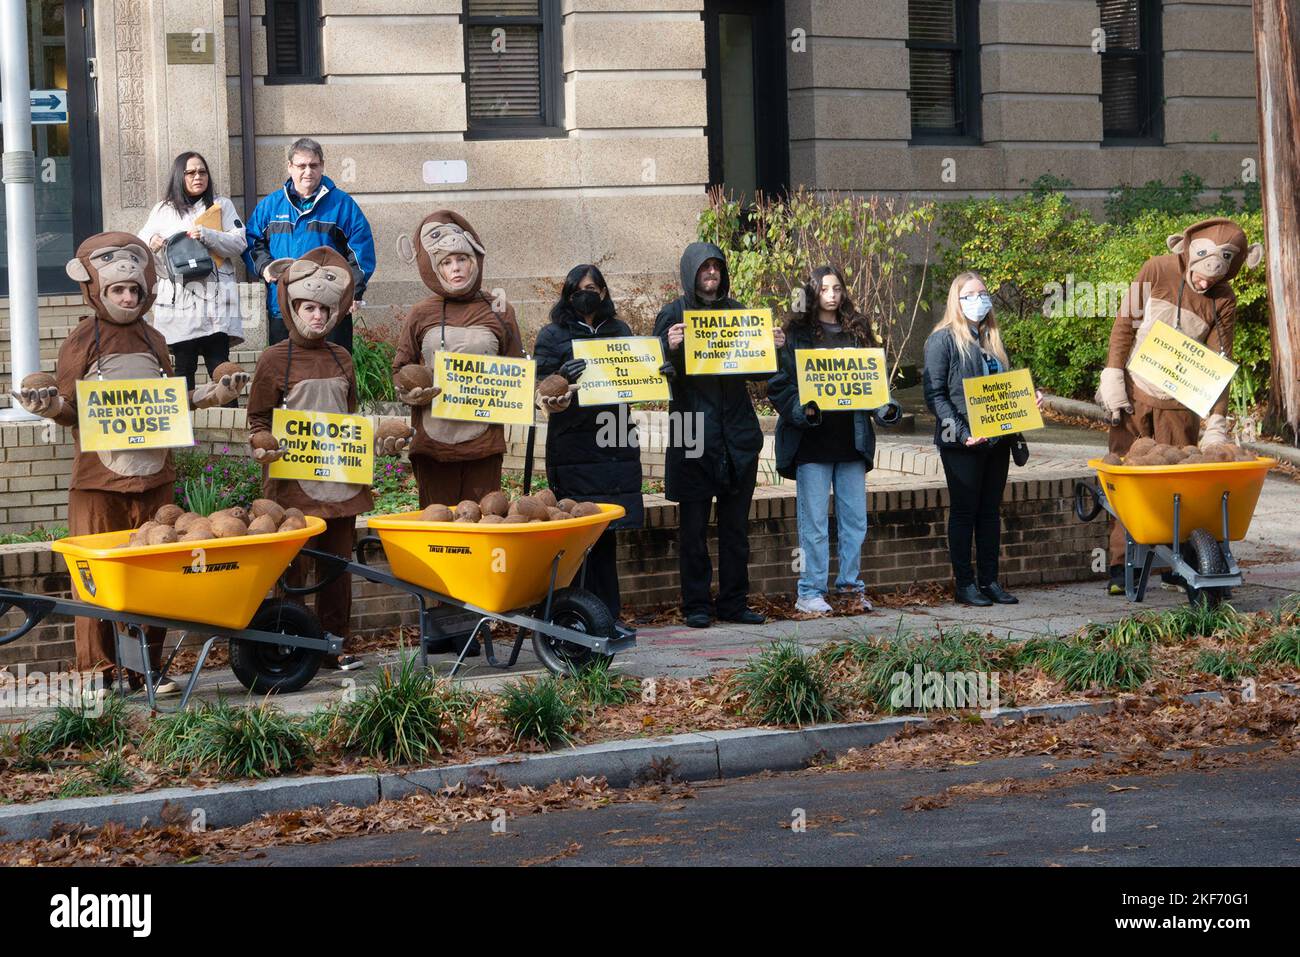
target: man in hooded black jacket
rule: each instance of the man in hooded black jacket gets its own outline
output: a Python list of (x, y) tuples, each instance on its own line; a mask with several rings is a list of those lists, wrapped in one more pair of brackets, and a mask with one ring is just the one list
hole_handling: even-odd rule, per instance
[[(749, 546), (748, 519), (764, 439), (745, 380), (769, 378), (770, 373), (751, 375), (685, 375), (684, 314), (686, 310), (746, 308), (729, 296), (729, 276), (723, 252), (714, 243), (690, 243), (681, 257), (680, 272), (683, 295), (664, 307), (657, 315), (654, 332), (663, 342), (666, 359), (665, 372), (671, 382), (670, 431), (666, 457), (666, 496), (679, 504), (679, 561), (683, 611), (688, 625), (701, 628), (710, 626), (712, 566), (707, 546), (707, 527), (713, 499), (717, 501), (719, 585), (715, 615), (721, 620), (750, 624), (763, 623), (765, 617), (747, 607)], [(784, 344), (783, 332), (776, 329), (777, 347)]]

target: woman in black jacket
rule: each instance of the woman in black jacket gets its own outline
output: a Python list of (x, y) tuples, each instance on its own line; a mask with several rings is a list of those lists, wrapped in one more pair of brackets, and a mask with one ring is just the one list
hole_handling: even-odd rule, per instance
[[(623, 505), (626, 517), (610, 525), (593, 546), (580, 577), (585, 574), (585, 587), (604, 601), (616, 620), (616, 628), (622, 635), (632, 632), (620, 619), (621, 603), (616, 558), (616, 528), (640, 528), (643, 523), (642, 477), (639, 442), (625, 404), (579, 406), (573, 389), (563, 398), (538, 401), (549, 415), (545, 452), (548, 483), (557, 498)], [(596, 266), (583, 264), (571, 269), (565, 279), (559, 299), (551, 310), (550, 323), (540, 331), (533, 350), (538, 381), (557, 372), (575, 385), (585, 369), (586, 360), (574, 358), (572, 342), (577, 339), (631, 336), (631, 329), (615, 316), (615, 308), (604, 277)]]
[[(954, 573), (958, 602), (981, 607), (1019, 602), (997, 582), (1000, 545), (1000, 506), (1007, 478), (1013, 437), (975, 438), (971, 434), (962, 380), (1011, 370), (986, 285), (977, 272), (962, 272), (952, 281), (944, 314), (924, 346), (924, 400), (936, 419), (934, 441), (939, 450), (950, 495), (948, 534), (950, 558)], [(978, 554), (977, 569), (971, 566), (972, 537)]]
[(777, 473), (797, 481), (798, 531), (803, 564), (798, 585), (796, 609), (806, 614), (823, 615), (833, 610), (826, 600), (829, 565), (828, 513), (832, 488), (834, 492), (839, 559), (836, 593), (859, 595), (863, 611), (873, 610), (859, 576), (861, 549), (867, 534), (866, 474), (873, 466), (875, 446), (873, 419), (883, 425), (894, 425), (900, 417), (900, 407), (894, 401), (873, 410), (834, 411), (821, 409), (816, 402), (800, 404), (795, 350), (880, 347), (867, 318), (856, 311), (842, 273), (833, 266), (818, 267), (803, 290), (804, 311), (795, 311), (786, 326), (786, 342), (778, 355), (779, 367), (768, 385), (768, 397), (779, 414), (775, 440)]

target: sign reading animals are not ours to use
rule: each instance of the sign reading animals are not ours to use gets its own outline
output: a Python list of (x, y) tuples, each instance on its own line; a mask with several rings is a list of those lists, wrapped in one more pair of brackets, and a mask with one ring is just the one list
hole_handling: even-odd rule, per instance
[(429, 413), (435, 418), (507, 425), (532, 425), (534, 420), (534, 388), (536, 365), (535, 360), (488, 355), (437, 352), (433, 363), (434, 385), (442, 389), (432, 402)]
[(194, 445), (186, 379), (180, 377), (137, 379), (87, 379), (77, 381), (77, 403), (79, 442), (83, 451), (103, 452), (188, 447)]
[(800, 406), (814, 403), (822, 410), (871, 410), (885, 405), (889, 400), (885, 353), (882, 348), (843, 348), (839, 349), (795, 349), (795, 360)]
[(1238, 365), (1164, 322), (1156, 321), (1128, 364), (1129, 372), (1167, 393), (1202, 418), (1207, 417), (1237, 370)]
[(1035, 389), (1029, 369), (1020, 369), (1009, 372), (963, 379), (970, 431), (974, 438), (991, 438), (1043, 428), (1044, 424), (1036, 402)]
[(691, 375), (744, 374), (774, 372), (777, 364), (772, 311), (768, 309), (742, 309), (738, 310), (688, 310), (684, 312), (685, 335), (684, 340), (686, 374)]

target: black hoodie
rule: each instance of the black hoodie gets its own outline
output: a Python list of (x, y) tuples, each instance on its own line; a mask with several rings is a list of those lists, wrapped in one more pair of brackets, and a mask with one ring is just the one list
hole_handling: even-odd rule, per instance
[[(698, 242), (690, 244), (681, 256), (680, 273), (683, 295), (664, 307), (657, 315), (654, 332), (663, 343), (672, 391), (670, 406), (672, 425), (666, 456), (666, 496), (675, 502), (706, 500), (726, 492), (752, 488), (763, 437), (746, 384), (750, 378), (768, 379), (770, 372), (754, 375), (685, 375), (685, 345), (669, 350), (666, 336), (670, 327), (683, 321), (684, 311), (702, 309), (741, 309), (746, 307), (729, 297), (729, 276), (723, 251), (714, 244)], [(722, 277), (717, 300), (711, 303), (697, 301), (695, 283), (700, 266), (711, 257), (722, 261)]]

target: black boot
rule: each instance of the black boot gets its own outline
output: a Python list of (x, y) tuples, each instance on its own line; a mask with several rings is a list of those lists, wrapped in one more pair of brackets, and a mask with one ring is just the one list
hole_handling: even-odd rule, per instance
[(1126, 594), (1125, 577), (1125, 565), (1111, 565), (1109, 568), (1109, 578), (1107, 586), (1108, 594), (1115, 596)]
[(958, 603), (980, 607), (987, 607), (992, 606), (993, 602), (981, 592), (974, 583), (962, 586), (956, 586), (955, 592)]
[(980, 591), (988, 598), (994, 602), (1000, 604), (1018, 604), (1018, 599), (1005, 590), (996, 580), (986, 585), (980, 587)]

